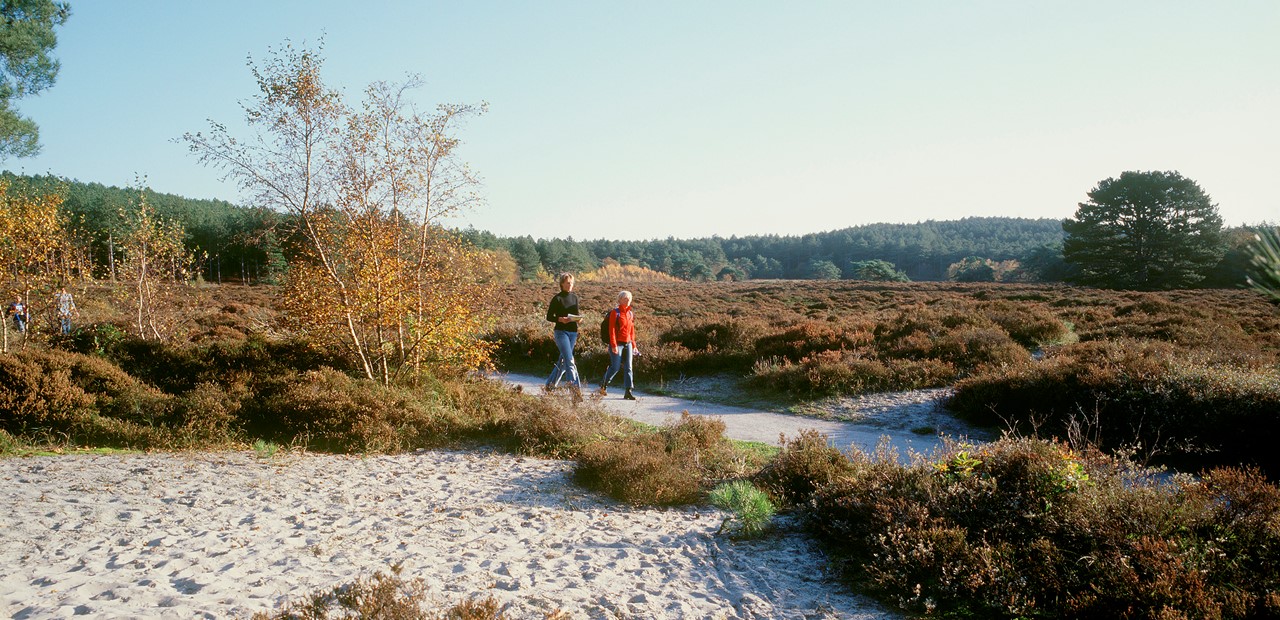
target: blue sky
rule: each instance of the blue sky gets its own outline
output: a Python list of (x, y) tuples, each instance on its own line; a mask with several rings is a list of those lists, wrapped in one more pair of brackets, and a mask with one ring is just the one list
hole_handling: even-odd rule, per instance
[(72, 0), (72, 17), (59, 32), (60, 73), (55, 87), (18, 105), (41, 125), (42, 155), (0, 163), (6, 169), (126, 186), (143, 174), (153, 190), (240, 202), (236, 187), (200, 165), (175, 138), (217, 119), (243, 135), (240, 102), (253, 96), (254, 83), (245, 62), (283, 44), (324, 41), (328, 81), (355, 102), (366, 84), (420, 73), (427, 85), (414, 93), (418, 104), (488, 102), (490, 110), (462, 127), (463, 157), (482, 178), (485, 203), (454, 222), (509, 236), (633, 239), (807, 233), (877, 222), (912, 222), (978, 216), (1069, 217), (1096, 182), (1126, 170), (1177, 170), (1201, 184), (1231, 226), (1280, 218), (1280, 2), (1095, 1), (645, 2), (242, 1)]

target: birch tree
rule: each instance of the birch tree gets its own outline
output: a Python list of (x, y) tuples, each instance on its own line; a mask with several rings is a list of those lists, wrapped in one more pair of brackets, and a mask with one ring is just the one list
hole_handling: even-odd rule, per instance
[[(58, 191), (40, 190), (24, 184), (15, 185), (0, 178), (0, 280), (6, 284), (5, 304), (12, 300), (14, 294), (21, 295), (27, 304), (29, 315), (35, 317), (48, 310), (48, 298), (55, 284), (69, 276), (67, 254), (71, 248), (65, 220), (59, 209), (64, 199)], [(3, 320), (3, 351), (9, 351), (9, 321)], [(28, 330), (39, 331), (39, 321), (31, 321)]]
[(147, 199), (148, 190), (140, 189), (135, 200), (119, 211), (122, 235), (118, 247), (122, 257), (119, 266), (119, 287), (116, 292), (130, 312), (132, 328), (142, 339), (167, 340), (174, 336), (185, 315), (182, 291), (190, 277), (194, 259), (184, 245), (185, 231), (180, 223), (159, 217)]
[(473, 367), (487, 361), (487, 347), (478, 337), (484, 322), (484, 302), (491, 289), (481, 284), (489, 267), (482, 255), (439, 226), (440, 218), (476, 203), (476, 178), (454, 156), (459, 141), (452, 133), (462, 119), (482, 112), (484, 106), (440, 105), (430, 115), (417, 112), (406, 97), (420, 82), (413, 78), (401, 85), (377, 81), (366, 90), (361, 109), (347, 108), (340, 94), (322, 84), (320, 52), (287, 46), (251, 68), (259, 87), (254, 100), (244, 106), (251, 137), (242, 140), (233, 136), (226, 126), (213, 122), (209, 133), (186, 134), (185, 139), (202, 162), (222, 169), (259, 203), (296, 215), (302, 240), (288, 267), (284, 308), (291, 324), (314, 339), (342, 347), (368, 378), (387, 382), (426, 363)]

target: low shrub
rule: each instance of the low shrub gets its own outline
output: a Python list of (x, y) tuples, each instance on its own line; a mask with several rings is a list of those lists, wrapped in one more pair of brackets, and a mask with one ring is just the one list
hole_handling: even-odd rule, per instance
[(286, 442), (293, 438), (301, 438), (309, 448), (337, 452), (394, 452), (442, 444), (462, 425), (454, 410), (424, 403), (413, 390), (396, 386), (387, 386), (365, 379), (357, 379), (331, 368), (302, 373), (256, 404), (259, 428), (267, 438)]
[(857, 352), (825, 351), (808, 356), (798, 363), (776, 358), (756, 363), (746, 382), (755, 388), (785, 393), (804, 398), (945, 386), (956, 378), (956, 369), (950, 363), (933, 359), (916, 360), (906, 359), (883, 360), (861, 358)]
[(310, 594), (304, 600), (289, 602), (280, 611), (273, 613), (259, 612), (253, 616), (253, 620), (326, 620), (332, 618), (359, 618), (363, 620), (504, 620), (509, 617), (502, 611), (502, 606), (492, 597), (467, 600), (439, 610), (429, 609), (430, 604), (425, 583), (418, 579), (407, 580), (400, 576), (397, 568), (390, 574), (378, 573), (331, 589)]
[(587, 445), (581, 451), (575, 471), (575, 480), (585, 487), (599, 491), (621, 501), (634, 505), (676, 505), (694, 502), (701, 496), (702, 489), (700, 477), (689, 467), (689, 463), (667, 451), (666, 442), (659, 435), (642, 435), (634, 438), (601, 440)]
[(1139, 444), (1148, 453), (1184, 466), (1253, 463), (1274, 474), (1280, 471), (1280, 458), (1275, 457), (1268, 438), (1280, 430), (1280, 370), (1237, 366), (1192, 357), (1168, 343), (1152, 341), (1096, 341), (1064, 346), (1053, 351), (1037, 364), (994, 370), (961, 380), (946, 405), (972, 422), (989, 425), (1003, 424), (1022, 432), (1079, 441), (1091, 441), (1109, 450)]
[(842, 561), (848, 576), (869, 590), (911, 612), (950, 617), (1167, 618), (1245, 618), (1274, 616), (1280, 565), (1280, 492), (1258, 473), (1232, 469), (1214, 470), (1201, 481), (1185, 478), (1162, 482), (1124, 462), (1094, 452), (1076, 453), (1060, 445), (1037, 440), (1008, 438), (979, 447), (952, 445), (930, 460), (901, 465), (891, 459), (852, 455), (853, 473), (818, 488), (809, 504), (808, 523)]
[(767, 531), (777, 510), (766, 494), (744, 479), (720, 485), (711, 491), (709, 498), (712, 504), (730, 513), (721, 526), (721, 532), (728, 526), (731, 534), (745, 538), (758, 537)]
[(105, 360), (76, 353), (54, 350), (25, 349), (13, 355), (0, 356), (0, 428), (33, 441), (48, 441), (119, 447), (161, 447), (171, 444), (168, 430), (172, 425), (173, 398), (141, 382)]
[(1069, 325), (1042, 305), (1035, 305), (1002, 300), (978, 304), (978, 311), (990, 319), (1018, 344), (1026, 348), (1031, 349), (1064, 342), (1070, 339), (1072, 333)]
[(816, 430), (806, 429), (793, 438), (781, 437), (783, 448), (775, 458), (767, 464), (752, 478), (752, 482), (767, 494), (772, 501), (783, 507), (792, 507), (807, 501), (817, 489), (851, 474), (854, 470), (852, 464), (844, 454), (829, 444), (827, 438)]
[(194, 446), (208, 446), (230, 441), (239, 431), (238, 413), (248, 396), (248, 390), (241, 384), (236, 384), (230, 389), (213, 382), (205, 382), (197, 385), (190, 391), (176, 399), (174, 406), (174, 421), (177, 432), (184, 444)]
[(781, 333), (762, 337), (755, 342), (755, 353), (758, 358), (781, 358), (792, 361), (799, 361), (815, 353), (830, 351), (857, 350), (869, 346), (874, 339), (874, 323), (852, 320), (846, 324), (840, 325), (824, 321), (805, 321), (787, 329)]
[(633, 505), (675, 505), (691, 503), (701, 498), (705, 481), (723, 476), (732, 459), (732, 445), (723, 437), (724, 427), (723, 421), (686, 414), (678, 422), (666, 425), (656, 433), (644, 433), (628, 437), (608, 438), (586, 444), (579, 455), (574, 478), (581, 484)]

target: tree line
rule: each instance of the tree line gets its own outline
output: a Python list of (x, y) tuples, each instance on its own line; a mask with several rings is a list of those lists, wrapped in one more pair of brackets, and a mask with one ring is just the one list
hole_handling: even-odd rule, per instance
[[(1093, 203), (1064, 225), (1062, 220), (997, 217), (977, 217), (910, 224), (873, 224), (796, 236), (765, 235), (629, 241), (615, 240), (534, 239), (530, 236), (504, 237), (470, 228), (460, 233), (468, 243), (499, 258), (505, 278), (534, 281), (561, 272), (585, 273), (613, 262), (652, 270), (688, 281), (764, 279), (830, 279), (896, 281), (988, 281), (1005, 280), (1078, 283), (1123, 288), (1169, 288), (1158, 283), (1130, 282), (1135, 271), (1115, 266), (1159, 260), (1152, 252), (1193, 258), (1178, 268), (1146, 269), (1152, 279), (1167, 272), (1193, 275), (1192, 281), (1171, 276), (1170, 286), (1236, 287), (1245, 283), (1257, 235), (1268, 227), (1242, 227), (1205, 230), (1194, 256), (1183, 250), (1193, 245), (1175, 235), (1152, 235), (1137, 257), (1099, 239), (1118, 236), (1101, 224), (1106, 218), (1125, 219)], [(186, 233), (185, 246), (195, 261), (193, 273), (210, 282), (280, 283), (297, 222), (291, 214), (263, 208), (241, 206), (225, 200), (189, 198), (171, 193), (148, 192), (148, 200), (159, 217), (181, 223)], [(5, 171), (0, 178), (35, 186), (61, 189), (70, 226), (84, 243), (97, 278), (111, 278), (121, 232), (119, 211), (137, 199), (137, 189), (42, 176), (18, 176)], [(1177, 227), (1166, 225), (1147, 229), (1165, 230)], [(1110, 273), (1126, 281), (1110, 282)], [(1129, 176), (1128, 181), (1151, 179)], [(1091, 267), (1082, 271), (1081, 259)]]
[[(225, 200), (188, 198), (180, 195), (146, 190), (147, 202), (158, 218), (181, 224), (185, 232), (183, 244), (196, 261), (195, 270), (206, 281), (274, 282), (280, 268), (282, 248), (276, 231), (282, 217), (266, 209), (243, 207)], [(118, 272), (120, 238), (125, 232), (125, 223), (119, 214), (138, 201), (141, 187), (122, 187), (65, 179), (50, 175), (17, 175), (5, 170), (0, 178), (11, 184), (16, 183), (62, 197), (61, 207), (68, 229), (83, 247), (95, 278), (112, 279)], [(138, 186), (145, 185), (145, 180), (138, 180)]]

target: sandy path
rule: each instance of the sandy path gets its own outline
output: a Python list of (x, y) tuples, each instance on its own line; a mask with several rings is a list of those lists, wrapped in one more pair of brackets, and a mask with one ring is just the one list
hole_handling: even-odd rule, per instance
[(5, 508), (0, 514), (0, 614), (16, 618), (91, 617), (227, 618), (275, 608), (284, 598), (329, 588), (399, 563), (407, 576), (424, 578), (433, 599), (444, 605), (477, 595), (494, 595), (517, 618), (539, 618), (558, 608), (574, 618), (880, 618), (896, 617), (826, 579), (820, 554), (803, 535), (785, 533), (765, 541), (735, 542), (714, 535), (723, 515), (712, 508), (631, 509), (583, 491), (570, 482), (571, 463), (478, 452), (425, 451), (413, 454), (362, 458), (325, 455), (289, 455), (263, 461), (251, 453), (100, 455), (0, 459), (0, 487)]
[[(801, 430), (814, 429), (828, 436), (831, 444), (841, 449), (853, 447), (866, 452), (874, 451), (880, 442), (886, 442), (904, 458), (913, 452), (928, 454), (943, 444), (940, 434), (917, 434), (910, 429), (927, 426), (942, 431), (953, 437), (966, 436), (980, 441), (992, 438), (987, 431), (968, 427), (940, 409), (936, 402), (944, 396), (944, 390), (906, 392), (899, 403), (885, 402), (885, 395), (856, 398), (831, 399), (819, 404), (841, 419), (826, 419), (781, 413), (654, 395), (635, 390), (640, 400), (632, 401), (623, 400), (621, 388), (611, 388), (610, 393), (599, 401), (611, 413), (655, 425), (679, 418), (682, 412), (719, 417), (726, 423), (726, 436), (735, 439), (779, 445), (779, 436), (796, 437)], [(531, 394), (539, 394), (546, 379), (527, 374), (508, 373), (501, 377)]]

